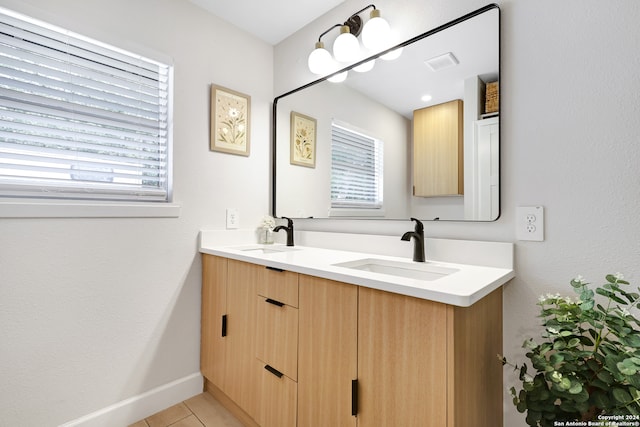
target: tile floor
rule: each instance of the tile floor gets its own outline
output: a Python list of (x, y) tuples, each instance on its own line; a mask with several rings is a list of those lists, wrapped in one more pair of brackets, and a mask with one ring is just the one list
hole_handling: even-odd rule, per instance
[(242, 424), (232, 415), (216, 400), (208, 393), (202, 393), (187, 400), (148, 417), (133, 424), (129, 427), (232, 427), (242, 427)]

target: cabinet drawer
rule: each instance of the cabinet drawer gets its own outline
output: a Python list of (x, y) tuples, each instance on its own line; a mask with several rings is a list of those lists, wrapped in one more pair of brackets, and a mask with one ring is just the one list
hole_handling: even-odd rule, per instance
[(258, 285), (258, 294), (267, 298), (273, 299), (293, 307), (298, 307), (298, 274), (290, 271), (286, 271), (265, 267), (262, 272)]
[(295, 427), (297, 414), (297, 383), (285, 375), (279, 375), (271, 370), (261, 361), (255, 361), (263, 366), (260, 384), (260, 393), (261, 399), (259, 412), (257, 421), (261, 427)]
[(260, 360), (273, 367), (295, 381), (297, 380), (298, 314), (299, 309), (258, 296), (257, 307), (257, 322), (256, 355)]

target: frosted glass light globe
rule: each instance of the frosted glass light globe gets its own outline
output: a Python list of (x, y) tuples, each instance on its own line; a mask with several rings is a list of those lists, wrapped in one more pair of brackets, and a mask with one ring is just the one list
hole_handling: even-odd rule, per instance
[(338, 83), (342, 82), (346, 79), (348, 75), (348, 71), (344, 71), (344, 72), (338, 74), (327, 79), (329, 81), (333, 83)]
[(391, 51), (386, 54), (381, 56), (380, 58), (387, 61), (396, 59), (400, 57), (404, 48), (400, 47)]
[(350, 62), (356, 59), (358, 56), (360, 48), (357, 38), (349, 32), (349, 26), (341, 26), (341, 33), (334, 42), (333, 47), (333, 52), (335, 60), (341, 62)]
[(374, 68), (375, 63), (375, 59), (373, 59), (353, 68), (354, 71), (361, 72), (367, 72)]
[(333, 61), (330, 53), (325, 49), (322, 42), (318, 42), (315, 49), (311, 52), (308, 58), (308, 67), (311, 72), (318, 75), (326, 75), (330, 71)]
[(378, 52), (389, 46), (389, 37), (391, 33), (390, 27), (386, 20), (380, 17), (380, 12), (378, 9), (374, 9), (371, 13), (371, 18), (364, 26), (362, 32), (362, 44), (368, 49), (374, 52)]

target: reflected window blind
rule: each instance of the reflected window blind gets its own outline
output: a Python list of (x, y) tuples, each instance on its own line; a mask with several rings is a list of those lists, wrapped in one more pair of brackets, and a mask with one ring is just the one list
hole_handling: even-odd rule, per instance
[(382, 158), (382, 141), (375, 139), (333, 123), (332, 128), (332, 136), (331, 201), (331, 208), (352, 208), (379, 209), (383, 207), (382, 180), (383, 163)]
[(171, 67), (37, 21), (0, 9), (0, 196), (113, 200), (170, 201), (170, 99)]

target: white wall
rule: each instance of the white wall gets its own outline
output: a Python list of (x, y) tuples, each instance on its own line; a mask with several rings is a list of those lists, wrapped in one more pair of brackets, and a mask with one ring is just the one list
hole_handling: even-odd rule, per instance
[[(196, 239), (200, 228), (224, 228), (225, 207), (238, 208), (242, 227), (254, 228), (269, 209), (269, 179), (270, 109), (273, 96), (273, 47), (227, 24), (185, 0), (0, 0), (0, 5), (137, 53), (162, 56), (173, 60), (175, 67), (174, 136), (174, 200), (182, 206), (180, 218), (80, 219), (0, 219), (0, 426), (57, 426), (199, 371), (200, 265)], [(251, 154), (250, 158), (209, 151), (209, 86), (212, 82), (252, 96)]]
[[(539, 294), (548, 292), (572, 294), (568, 281), (580, 273), (594, 283), (602, 282), (606, 273), (619, 271), (636, 284), (640, 281), (640, 222), (637, 217), (640, 206), (640, 143), (640, 80), (637, 75), (640, 63), (636, 42), (640, 39), (640, 9), (637, 0), (618, 0), (606, 3), (594, 0), (507, 0), (499, 2), (502, 12), (501, 140), (502, 153), (502, 216), (494, 223), (431, 222), (425, 225), (426, 236), (515, 242), (515, 206), (545, 205), (545, 242), (516, 242), (516, 277), (505, 289), (504, 312), (504, 352), (512, 358), (524, 360), (521, 344), (525, 338), (537, 332), (535, 303)], [(275, 91), (278, 95), (313, 79), (306, 69), (306, 58), (319, 34), (367, 4), (363, 1), (349, 0), (329, 14), (278, 45), (275, 51)], [(407, 38), (485, 5), (482, 0), (447, 1), (383, 0), (375, 3), (391, 24)], [(299, 222), (298, 228), (399, 235), (412, 227), (408, 222)], [(505, 392), (505, 427), (525, 426), (524, 417), (516, 412)], [(513, 376), (505, 370), (505, 387), (513, 383)], [(323, 41), (330, 47), (331, 38)]]

